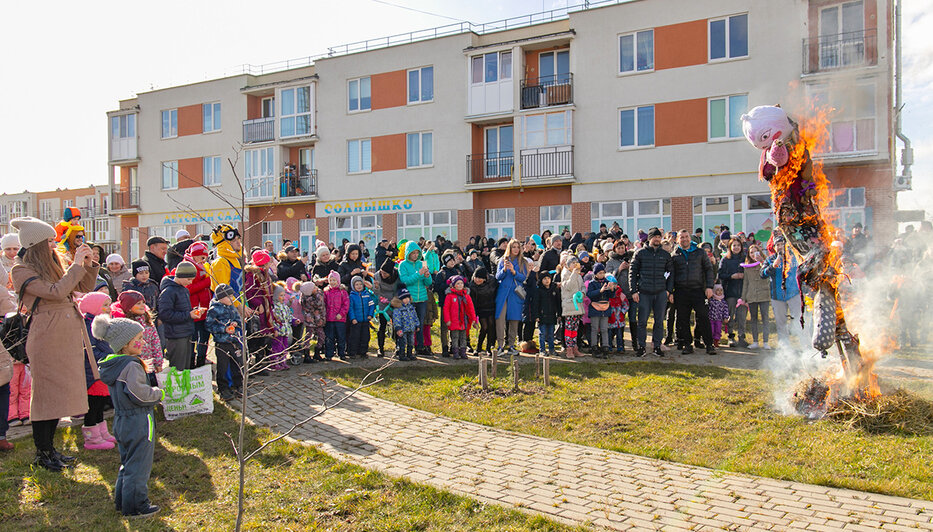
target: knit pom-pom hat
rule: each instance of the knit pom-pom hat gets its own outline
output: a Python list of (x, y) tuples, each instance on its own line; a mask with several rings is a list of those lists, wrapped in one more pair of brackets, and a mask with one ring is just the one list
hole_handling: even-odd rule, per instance
[(99, 315), (92, 321), (92, 334), (96, 338), (107, 342), (115, 353), (120, 353), (130, 341), (144, 330), (141, 324), (133, 320), (125, 318), (111, 318), (106, 315)]
[(82, 314), (90, 314), (96, 316), (102, 313), (104, 306), (109, 307), (112, 301), (109, 295), (99, 292), (89, 292), (81, 298), (78, 306), (79, 310)]

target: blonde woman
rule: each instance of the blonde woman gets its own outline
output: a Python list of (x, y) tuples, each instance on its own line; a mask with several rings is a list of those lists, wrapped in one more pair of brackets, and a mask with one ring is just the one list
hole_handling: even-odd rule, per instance
[[(522, 245), (517, 239), (513, 239), (508, 242), (505, 254), (497, 263), (496, 278), (499, 284), (496, 296), (496, 320), (497, 342), (500, 351), (509, 350), (515, 350), (513, 345), (518, 333), (518, 326), (521, 321), (523, 308), (525, 301), (523, 295), (524, 291), (523, 284), (526, 279), (531, 268), (530, 260), (525, 258), (522, 251)], [(515, 288), (522, 288), (518, 292)]]

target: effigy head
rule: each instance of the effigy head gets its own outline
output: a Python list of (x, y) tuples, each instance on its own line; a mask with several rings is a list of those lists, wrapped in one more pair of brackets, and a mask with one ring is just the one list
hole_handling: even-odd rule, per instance
[(785, 140), (790, 137), (794, 129), (793, 124), (783, 109), (778, 106), (757, 106), (741, 116), (743, 124), (743, 132), (747, 140), (758, 149), (768, 149), (775, 140)]

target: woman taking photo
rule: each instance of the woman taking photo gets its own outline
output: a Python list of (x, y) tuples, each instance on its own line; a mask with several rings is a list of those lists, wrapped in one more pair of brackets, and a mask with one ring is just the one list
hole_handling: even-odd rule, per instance
[(93, 290), (98, 275), (99, 265), (92, 260), (92, 249), (84, 243), (73, 249), (73, 261), (66, 271), (55, 249), (55, 231), (53, 227), (35, 218), (25, 217), (12, 220), (10, 224), (18, 229), (22, 248), (12, 270), (13, 285), (17, 293), (30, 278), (21, 303), (30, 309), (38, 298), (39, 302), (32, 319), (26, 344), (33, 382), (30, 409), (34, 442), (37, 450), (35, 464), (56, 472), (72, 465), (76, 458), (60, 454), (52, 445), (60, 417), (82, 415), (88, 412), (87, 392), (83, 378), (85, 359), (90, 363), (94, 379), (99, 379), (96, 363), (83, 318), (73, 299), (74, 292), (88, 292)]
[[(527, 277), (530, 270), (530, 261), (523, 256), (521, 243), (515, 239), (511, 239), (508, 243), (504, 256), (498, 261), (496, 277), (499, 284), (496, 296), (496, 323), (497, 339), (500, 351), (514, 349), (513, 345), (518, 333), (518, 326), (521, 321), (524, 302), (524, 289), (523, 284)], [(516, 292), (516, 288), (522, 289)]]

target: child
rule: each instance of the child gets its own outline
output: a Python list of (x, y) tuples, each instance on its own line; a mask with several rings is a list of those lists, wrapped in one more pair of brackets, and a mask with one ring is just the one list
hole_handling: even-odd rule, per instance
[[(9, 384), (10, 389), (8, 421), (10, 426), (18, 426), (30, 423), (31, 377), (28, 367), (20, 362), (13, 361), (13, 374), (12, 379)], [(4, 289), (1, 285), (0, 289)]]
[(152, 373), (151, 382), (156, 383), (154, 374), (162, 370), (164, 362), (162, 349), (157, 330), (154, 325), (154, 321), (142, 294), (134, 290), (126, 290), (120, 294), (117, 302), (111, 305), (111, 317), (125, 317), (138, 322), (144, 327), (142, 351), (140, 357)]
[[(217, 362), (216, 371), (216, 381), (218, 393), (223, 401), (229, 401), (236, 397), (242, 397), (242, 375), (241, 371), (242, 361), (240, 354), (240, 341), (242, 325), (242, 318), (234, 306), (235, 293), (228, 284), (219, 284), (216, 288), (214, 297), (207, 312), (205, 322), (208, 332), (213, 335)], [(226, 376), (229, 368), (233, 382), (233, 389), (231, 390)]]
[[(85, 415), (82, 430), (84, 438), (84, 448), (90, 450), (106, 450), (114, 448), (115, 439), (109, 434), (104, 417), (104, 410), (108, 400), (109, 394), (107, 387), (95, 374), (95, 369), (85, 356), (85, 372), (88, 404), (89, 410)], [(95, 338), (92, 333), (92, 322), (95, 317), (102, 314), (109, 314), (111, 301), (109, 295), (99, 292), (91, 292), (86, 294), (80, 299), (79, 308), (84, 317), (95, 360), (95, 366), (114, 352), (105, 341)]]
[(610, 305), (609, 328), (609, 347), (615, 346), (616, 355), (623, 355), (625, 351), (623, 339), (625, 321), (629, 308), (628, 300), (623, 291), (622, 287), (618, 285), (615, 276), (607, 275), (607, 279), (616, 284), (615, 292), (609, 300)]
[(551, 275), (544, 274), (540, 277), (532, 315), (538, 320), (539, 328), (539, 343), (542, 351), (546, 352), (549, 356), (555, 356), (555, 328), (561, 313), (561, 301), (560, 288), (553, 281)]
[(142, 260), (137, 260), (132, 262), (132, 272), (133, 278), (124, 282), (123, 286), (123, 290), (133, 290), (143, 295), (145, 299), (145, 303), (152, 312), (157, 312), (157, 307), (160, 289), (158, 284), (150, 278), (149, 264)]
[(728, 323), (729, 313), (728, 303), (725, 299), (723, 286), (717, 283), (713, 289), (713, 296), (709, 301), (709, 317), (711, 325), (714, 346), (719, 345), (722, 334), (724, 324)]
[(143, 327), (137, 322), (123, 318), (111, 319), (103, 314), (96, 317), (92, 323), (93, 336), (108, 343), (117, 354), (112, 354), (100, 362), (100, 379), (106, 383), (114, 405), (114, 430), (119, 450), (121, 464), (115, 484), (114, 497), (116, 506), (126, 517), (150, 517), (160, 510), (149, 502), (147, 485), (152, 466), (154, 443), (154, 424), (153, 407), (164, 397), (162, 392), (157, 386), (150, 386), (146, 375), (149, 369), (139, 357), (143, 346)]
[(309, 356), (310, 338), (305, 336), (304, 314), (301, 305), (300, 281), (293, 277), (289, 277), (285, 282), (285, 287), (287, 294), (288, 304), (291, 309), (293, 318), (290, 357), (290, 362), (292, 366), (297, 366), (309, 360)]
[(467, 359), (467, 338), (470, 327), (478, 327), (478, 322), (475, 312), (473, 302), (465, 285), (465, 279), (459, 275), (454, 275), (447, 280), (449, 286), (443, 308), (443, 319), (450, 336), (450, 354), (455, 359)]
[(324, 328), (326, 323), (327, 311), (324, 296), (324, 291), (317, 286), (314, 281), (300, 283), (300, 287), (302, 312), (307, 338), (309, 342), (312, 335), (316, 341), (313, 356), (309, 361), (306, 354), (305, 362), (317, 362), (323, 360), (322, 353), (324, 352), (325, 340)]
[(370, 320), (374, 315), (375, 304), (372, 295), (365, 286), (362, 276), (356, 275), (351, 278), (352, 289), (349, 295), (349, 307), (347, 315), (349, 325), (347, 353), (349, 357), (355, 357), (366, 358), (369, 344), (370, 336), (369, 326)]
[(169, 364), (178, 370), (190, 369), (192, 361), (192, 339), (195, 329), (194, 320), (199, 318), (206, 309), (198, 308), (192, 308), (190, 297), (187, 287), (193, 282), (197, 274), (197, 268), (192, 262), (183, 261), (176, 267), (174, 276), (167, 275), (162, 279), (157, 314), (159, 321), (164, 325), (165, 349), (165, 356), (169, 360)]
[(341, 360), (348, 360), (345, 354), (346, 342), (346, 318), (349, 307), (349, 298), (346, 290), (340, 283), (340, 274), (334, 271), (328, 274), (328, 286), (325, 290), (324, 296), (326, 307), (326, 321), (325, 328), (326, 344), (325, 358), (332, 361), (335, 351)]
[[(477, 341), (476, 354), (483, 354), (487, 351), (492, 351), (496, 338), (495, 315), (495, 302), (497, 291), (497, 282), (495, 278), (489, 278), (488, 273), (485, 267), (480, 266), (474, 271), (469, 288), (474, 304), (474, 309), (477, 315), (480, 328)], [(486, 349), (483, 348), (485, 338)]]
[(290, 341), (292, 336), (292, 325), (294, 318), (291, 308), (288, 302), (288, 295), (281, 283), (274, 284), (273, 299), (274, 335), (272, 339), (270, 349), (272, 354), (269, 360), (269, 370), (280, 371), (289, 369), (287, 362)]
[[(593, 269), (593, 278), (587, 286), (586, 294), (590, 301), (587, 312), (591, 322), (591, 347), (595, 358), (609, 358), (609, 340), (608, 323), (610, 312), (610, 300), (615, 294), (617, 286), (606, 279), (605, 265), (597, 262)], [(601, 337), (601, 346), (598, 344)]]
[(411, 295), (407, 289), (402, 288), (398, 294), (399, 305), (393, 312), (393, 330), (397, 340), (396, 359), (404, 361), (408, 360), (412, 361), (417, 359), (413, 354), (415, 343), (416, 334), (420, 334), (420, 330), (421, 324), (416, 311), (411, 301)]
[(572, 359), (578, 356), (583, 356), (579, 350), (577, 342), (581, 317), (585, 308), (577, 295), (583, 288), (583, 280), (580, 273), (581, 268), (577, 257), (569, 256), (561, 272), (561, 283), (560, 281), (562, 314), (564, 322), (565, 346), (565, 354), (568, 359)]
[(192, 368), (203, 367), (207, 362), (207, 355), (209, 335), (205, 323), (206, 310), (212, 301), (211, 284), (211, 279), (205, 267), (208, 256), (208, 247), (204, 242), (196, 241), (190, 245), (184, 254), (184, 261), (194, 264), (197, 269), (196, 275), (192, 282), (187, 286), (192, 308), (204, 308), (205, 312), (194, 320), (193, 351)]

